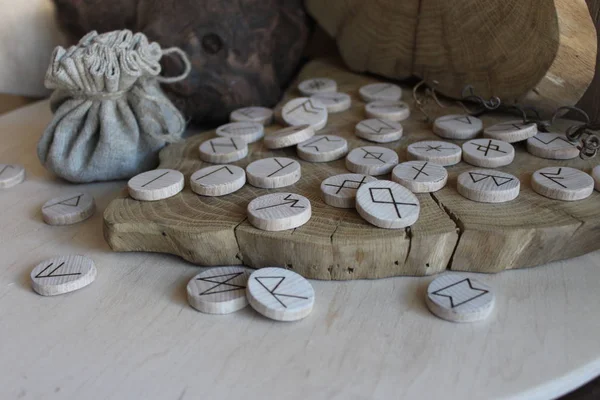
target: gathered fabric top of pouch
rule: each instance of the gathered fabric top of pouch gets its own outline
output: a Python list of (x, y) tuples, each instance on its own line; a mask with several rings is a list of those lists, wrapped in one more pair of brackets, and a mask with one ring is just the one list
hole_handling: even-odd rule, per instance
[(53, 51), (51, 63), (47, 71), (45, 79), (45, 86), (50, 89), (58, 89), (70, 92), (75, 96), (79, 95), (116, 94), (127, 91), (141, 78), (151, 78), (159, 76), (161, 71), (160, 60), (163, 55), (163, 51), (158, 43), (149, 41), (143, 33), (133, 33), (128, 30), (122, 30), (99, 34), (93, 31), (84, 36), (77, 45), (68, 48), (58, 47)]

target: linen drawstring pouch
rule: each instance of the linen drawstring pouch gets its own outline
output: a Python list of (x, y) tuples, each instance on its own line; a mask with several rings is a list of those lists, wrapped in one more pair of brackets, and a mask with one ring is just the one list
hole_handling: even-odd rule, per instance
[[(187, 125), (184, 117), (165, 95), (159, 85), (171, 83), (185, 79), (191, 70), (191, 65), (185, 53), (179, 48), (162, 49), (158, 43), (150, 42), (144, 34), (124, 30), (100, 34), (94, 31), (82, 38), (78, 44), (67, 49), (58, 46), (54, 51), (45, 79), (46, 88), (55, 89), (49, 102), (54, 116), (38, 144), (38, 156), (44, 166), (60, 177), (72, 182), (84, 182), (103, 181), (129, 178), (139, 173), (156, 167), (158, 163), (158, 151), (167, 144), (179, 141)], [(160, 58), (173, 52), (181, 57), (185, 70), (181, 76), (169, 78), (161, 77)]]

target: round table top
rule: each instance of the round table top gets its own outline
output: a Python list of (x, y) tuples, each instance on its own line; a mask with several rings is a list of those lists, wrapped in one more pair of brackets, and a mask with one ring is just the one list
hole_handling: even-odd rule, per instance
[[(0, 117), (0, 162), (24, 164), (27, 174), (25, 183), (0, 192), (0, 300), (0, 353), (5, 362), (0, 364), (0, 398), (129, 398), (192, 399), (201, 397), (261, 399), (284, 395), (288, 399), (323, 398), (355, 399), (422, 398), (462, 399), (473, 398), (547, 399), (567, 392), (600, 374), (600, 320), (596, 306), (600, 303), (600, 252), (536, 268), (489, 275), (470, 274), (496, 289), (496, 307), (488, 321), (470, 324), (455, 324), (434, 317), (424, 302), (426, 289), (433, 277), (408, 277), (346, 282), (312, 281), (317, 296), (313, 313), (302, 321), (290, 323), (273, 322), (247, 308), (234, 314), (217, 316), (202, 314), (187, 305), (186, 283), (202, 269), (167, 254), (113, 253), (102, 238), (102, 212), (110, 201), (124, 190), (126, 181), (75, 186), (54, 179), (40, 164), (35, 153), (36, 143), (51, 116), (45, 101)], [(33, 267), (45, 259), (67, 254), (83, 254), (93, 259), (99, 272), (94, 283), (79, 291), (55, 297), (41, 297), (32, 291), (29, 275)], [(74, 226), (54, 227), (43, 224), (40, 208), (45, 201), (69, 190), (88, 190), (96, 199), (98, 212), (90, 219)]]

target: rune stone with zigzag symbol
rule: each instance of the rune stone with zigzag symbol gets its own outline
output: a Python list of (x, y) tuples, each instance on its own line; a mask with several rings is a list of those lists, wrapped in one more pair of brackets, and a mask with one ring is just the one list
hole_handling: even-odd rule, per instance
[(317, 145), (315, 144), (324, 141), (330, 143), (337, 142), (341, 142), (340, 138), (336, 140), (331, 140), (328, 136), (324, 136), (319, 138), (318, 138), (307, 143), (302, 145), (301, 147), (306, 148), (314, 148), (316, 152), (320, 152), (321, 151)]
[[(414, 203), (410, 203), (398, 202), (395, 198), (393, 191), (389, 188), (369, 188), (370, 197), (372, 202), (378, 204), (384, 204), (393, 205), (398, 218), (403, 218), (400, 211), (399, 206), (418, 206)], [(387, 192), (390, 200), (377, 200), (376, 198), (375, 191), (380, 191)]]
[[(201, 296), (205, 295), (209, 295), (234, 291), (246, 289), (246, 286), (239, 285), (230, 283), (231, 281), (244, 274), (244, 272), (236, 272), (238, 273), (233, 273), (197, 278), (196, 280), (210, 283), (214, 283), (215, 285), (198, 294)], [(215, 280), (218, 278), (228, 278), (224, 280)]]
[[(346, 189), (357, 190), (364, 184), (367, 177), (365, 176), (364, 175), (361, 181), (358, 181), (349, 179), (345, 179), (342, 183), (341, 185), (327, 184), (324, 185), (326, 186), (334, 187), (338, 188), (335, 194), (340, 194), (341, 190)], [(352, 186), (348, 185), (347, 187), (346, 183), (352, 184), (356, 184), (358, 186)]]
[(491, 178), (496, 186), (500, 187), (505, 184), (514, 180), (513, 178), (489, 174), (485, 174), (473, 172), (469, 172), (469, 175), (474, 183), (478, 183), (486, 180)]

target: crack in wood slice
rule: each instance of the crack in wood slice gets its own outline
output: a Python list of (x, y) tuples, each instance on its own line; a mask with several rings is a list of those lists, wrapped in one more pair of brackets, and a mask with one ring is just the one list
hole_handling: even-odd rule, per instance
[[(104, 212), (105, 238), (115, 251), (149, 251), (175, 254), (198, 265), (247, 265), (253, 267), (280, 266), (292, 269), (308, 278), (345, 280), (407, 275), (426, 275), (438, 273), (447, 269), (488, 272), (532, 266), (579, 255), (600, 248), (600, 194), (596, 192), (586, 200), (575, 202), (554, 201), (538, 195), (531, 189), (530, 176), (535, 170), (548, 166), (571, 166), (589, 172), (596, 162), (577, 159), (561, 161), (540, 159), (527, 153), (524, 144), (516, 144), (517, 157), (513, 164), (498, 169), (516, 175), (522, 181), (521, 194), (516, 201), (503, 204), (480, 204), (465, 199), (456, 192), (456, 176), (473, 167), (463, 163), (448, 168), (449, 180), (447, 187), (433, 194), (417, 194), (421, 205), (421, 215), (416, 224), (404, 230), (391, 231), (377, 228), (362, 220), (354, 210), (338, 209), (326, 205), (321, 199), (320, 182), (328, 177), (347, 172), (343, 159), (327, 163), (310, 163), (298, 159), (295, 148), (268, 150), (260, 143), (251, 144), (249, 157), (232, 164), (243, 167), (255, 160), (274, 156), (296, 158), (302, 166), (302, 179), (294, 185), (280, 189), (260, 189), (248, 185), (231, 195), (215, 198), (197, 196), (190, 189), (187, 181), (193, 172), (208, 165), (198, 158), (198, 145), (215, 134), (210, 130), (161, 151), (161, 167), (181, 170), (187, 179), (184, 191), (168, 200), (150, 203), (121, 198), (114, 200)], [(282, 232), (265, 232), (252, 227), (246, 219), (246, 205), (260, 195), (282, 191), (301, 194), (311, 201), (313, 216), (308, 223), (296, 229)], [(354, 126), (364, 118), (364, 104), (358, 97), (358, 87), (375, 81), (371, 78), (351, 73), (331, 62), (313, 61), (299, 74), (298, 81), (317, 76), (331, 77), (337, 81), (340, 89), (354, 97), (350, 111), (332, 115), (322, 134), (334, 134), (345, 137), (351, 149), (369, 144), (354, 135)], [(398, 151), (401, 161), (406, 161), (406, 147), (413, 142), (437, 138), (416, 110), (403, 124), (405, 135), (400, 141), (381, 145)], [(485, 126), (515, 117), (482, 117)], [(293, 85), (281, 104), (291, 98), (295, 90)], [(459, 110), (448, 109), (439, 112), (455, 113)], [(407, 101), (414, 110), (412, 99)], [(280, 129), (274, 125), (269, 131)]]

